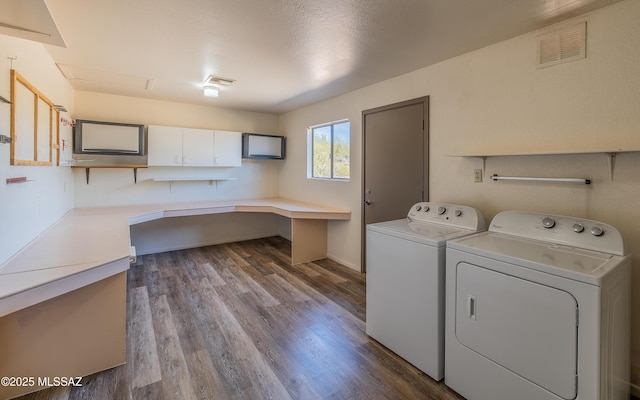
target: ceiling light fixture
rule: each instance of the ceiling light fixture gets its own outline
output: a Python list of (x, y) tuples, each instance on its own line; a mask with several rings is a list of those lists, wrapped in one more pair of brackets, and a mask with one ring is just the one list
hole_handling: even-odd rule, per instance
[(205, 86), (204, 89), (204, 96), (209, 97), (218, 97), (219, 93), (218, 88), (214, 86)]

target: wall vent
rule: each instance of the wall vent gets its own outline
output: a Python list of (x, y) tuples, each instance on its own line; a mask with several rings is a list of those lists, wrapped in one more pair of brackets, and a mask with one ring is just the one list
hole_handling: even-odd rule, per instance
[(542, 35), (538, 36), (537, 47), (537, 68), (543, 68), (568, 62), (586, 58), (586, 21), (581, 23)]

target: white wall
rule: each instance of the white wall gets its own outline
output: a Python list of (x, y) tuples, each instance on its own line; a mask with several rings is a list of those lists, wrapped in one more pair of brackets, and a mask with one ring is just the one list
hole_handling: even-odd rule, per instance
[[(287, 136), (287, 148), (286, 159), (280, 170), (279, 179), (280, 184), (279, 196), (352, 210), (351, 221), (328, 221), (328, 251), (330, 257), (354, 269), (360, 270), (360, 231), (361, 211), (360, 207), (361, 169), (361, 111), (369, 107), (363, 107), (363, 99), (358, 96), (359, 91), (348, 95), (289, 113), (280, 116), (281, 131)], [(307, 127), (319, 124), (349, 118), (351, 125), (351, 159), (350, 182), (307, 179)]]
[[(243, 160), (242, 167), (224, 168), (192, 168), (152, 167), (138, 170), (138, 184), (134, 183), (133, 172), (128, 169), (92, 169), (90, 173), (90, 184), (86, 184), (85, 169), (74, 169), (75, 207), (134, 204), (245, 198), (272, 197), (278, 196), (278, 162)], [(271, 114), (239, 111), (219, 108), (78, 91), (76, 95), (76, 111), (74, 118), (114, 122), (139, 123), (146, 125), (161, 125), (278, 134), (277, 116)], [(165, 178), (169, 177), (232, 177), (236, 180), (213, 182), (206, 181), (190, 182), (175, 182), (170, 186), (168, 182), (153, 182), (152, 178)]]
[[(353, 212), (351, 221), (330, 224), (329, 254), (333, 257), (359, 269), (360, 262), (361, 186), (361, 115), (363, 110), (423, 96), (430, 95), (430, 200), (472, 205), (480, 209), (488, 221), (500, 210), (526, 210), (583, 217), (610, 223), (621, 230), (633, 255), (633, 316), (634, 382), (640, 383), (640, 227), (640, 208), (636, 204), (640, 194), (640, 152), (621, 154), (616, 158), (614, 181), (610, 180), (606, 155), (530, 156), (491, 158), (487, 160), (485, 181), (481, 183), (473, 183), (474, 169), (482, 167), (481, 159), (446, 156), (452, 154), (493, 151), (512, 152), (560, 151), (623, 148), (640, 149), (640, 31), (637, 24), (640, 2), (629, 0), (596, 11), (578, 20), (587, 20), (587, 59), (543, 69), (535, 69), (536, 36), (547, 31), (529, 33), (435, 65), (317, 104), (282, 115), (280, 125), (288, 140), (288, 157), (280, 172), (280, 196), (350, 208)], [(349, 184), (306, 180), (306, 126), (348, 117), (352, 123), (352, 178)], [(488, 177), (494, 173), (504, 175), (590, 177), (594, 184), (586, 186), (492, 182)]]
[[(0, 144), (0, 265), (7, 260), (70, 209), (73, 204), (73, 182), (70, 169), (66, 167), (24, 166), (10, 166), (10, 144)], [(6, 36), (0, 34), (0, 95), (10, 100), (10, 76), (11, 62), (5, 57), (18, 57), (13, 62), (13, 68), (27, 80), (56, 104), (64, 104), (69, 111), (73, 111), (74, 97), (72, 88), (56, 67), (48, 53), (41, 44)], [(10, 136), (10, 119), (11, 105), (4, 103), (0, 103), (0, 134)], [(7, 178), (26, 177), (31, 182), (16, 184), (5, 184)], [(71, 128), (61, 126), (62, 139), (70, 141)]]

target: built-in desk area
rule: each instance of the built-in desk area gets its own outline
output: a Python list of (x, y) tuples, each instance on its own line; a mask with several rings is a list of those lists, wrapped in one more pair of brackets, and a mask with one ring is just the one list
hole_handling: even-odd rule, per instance
[[(274, 213), (291, 219), (291, 263), (296, 264), (327, 257), (327, 220), (349, 220), (351, 211), (279, 198), (87, 208), (74, 208), (0, 268), (0, 376), (26, 376), (39, 377), (83, 376), (124, 363), (126, 359), (126, 272), (129, 268), (130, 246), (129, 226), (163, 218), (240, 212)], [(12, 387), (0, 386), (0, 398), (10, 398), (42, 388), (36, 387)]]

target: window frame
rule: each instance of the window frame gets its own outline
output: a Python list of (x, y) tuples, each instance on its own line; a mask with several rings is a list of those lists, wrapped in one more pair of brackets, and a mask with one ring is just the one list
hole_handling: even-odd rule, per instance
[[(307, 156), (307, 179), (322, 180), (344, 182), (349, 182), (351, 178), (350, 157), (351, 159), (351, 121), (347, 118), (315, 125), (307, 127)], [(315, 152), (314, 141), (314, 130), (326, 127), (331, 127), (330, 140), (330, 177), (314, 176), (314, 156)], [(349, 170), (348, 177), (336, 177), (335, 174), (334, 133), (334, 125), (349, 123), (349, 130), (348, 141), (349, 151)]]

